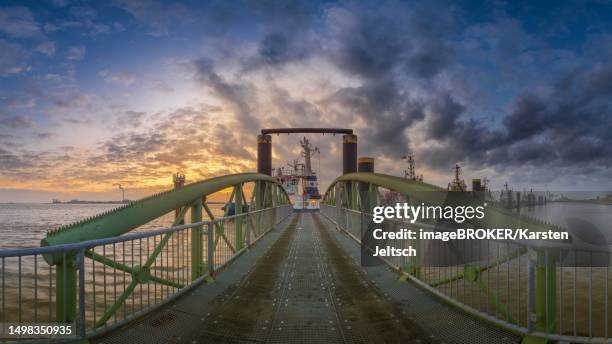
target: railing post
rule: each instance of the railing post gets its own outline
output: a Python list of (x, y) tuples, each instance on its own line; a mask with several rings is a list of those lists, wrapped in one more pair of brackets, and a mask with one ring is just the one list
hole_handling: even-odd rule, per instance
[(214, 276), (214, 254), (215, 249), (214, 240), (215, 240), (214, 233), (214, 224), (212, 221), (208, 223), (207, 230), (207, 257), (208, 273), (210, 277)]
[(536, 292), (536, 329), (543, 332), (550, 333), (554, 331), (556, 320), (556, 271), (555, 260), (551, 257), (548, 249), (538, 251), (537, 255), (536, 276), (535, 284)]
[[(246, 234), (245, 243), (247, 248), (250, 247), (251, 243), (251, 229), (249, 228), (250, 226), (250, 214), (248, 213), (247, 212), (245, 216), (246, 218)], [(258, 231), (257, 233), (259, 233)]]
[[(528, 328), (529, 332), (534, 331), (545, 333), (553, 333), (556, 325), (556, 265), (554, 257), (550, 257), (547, 249), (541, 249), (536, 252), (530, 251), (530, 260), (528, 276)], [(534, 337), (529, 335), (522, 339), (522, 344), (548, 343), (546, 339)]]
[(76, 263), (78, 271), (78, 317), (76, 323), (76, 333), (79, 339), (84, 339), (86, 336), (86, 324), (85, 295), (85, 248), (81, 248), (77, 256)]
[(62, 261), (56, 265), (56, 321), (59, 323), (70, 323), (75, 322), (77, 306), (77, 270), (75, 266), (75, 255), (66, 253), (63, 253)]
[(528, 328), (529, 332), (533, 331), (533, 326), (536, 321), (536, 315), (534, 311), (535, 307), (535, 278), (536, 260), (535, 253), (530, 250), (528, 252), (528, 281), (527, 292)]
[(242, 222), (243, 218), (239, 216), (242, 212), (242, 208), (243, 204), (242, 199), (243, 198), (242, 194), (243, 192), (241, 183), (235, 186), (235, 214), (236, 216), (234, 221), (235, 225), (235, 248), (238, 252), (243, 246), (243, 242), (244, 238), (243, 237)]
[[(203, 259), (202, 252), (202, 226), (191, 227), (191, 277), (192, 281), (200, 277), (202, 273), (202, 263)], [(193, 223), (202, 222), (202, 212), (203, 206), (201, 197), (195, 201), (191, 208), (191, 222)]]
[[(255, 206), (256, 206), (255, 210), (258, 210), (263, 209), (262, 200), (263, 202), (263, 192), (264, 182), (262, 181), (257, 181), (255, 187)], [(255, 225), (255, 232), (259, 234), (260, 232), (261, 234), (260, 222), (262, 214), (258, 213), (255, 218), (256, 218)]]

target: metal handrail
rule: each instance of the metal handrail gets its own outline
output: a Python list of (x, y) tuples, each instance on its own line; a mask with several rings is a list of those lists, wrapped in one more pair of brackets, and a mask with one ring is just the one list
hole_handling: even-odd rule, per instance
[(47, 246), (12, 249), (4, 249), (0, 250), (0, 258), (5, 257), (14, 257), (38, 254), (46, 254), (67, 251), (74, 251), (83, 248), (90, 248), (95, 246), (104, 245), (126, 241), (146, 238), (163, 234), (176, 232), (184, 229), (216, 223), (223, 221), (232, 220), (246, 216), (247, 214), (251, 215), (264, 212), (271, 208), (268, 208), (230, 216), (219, 218), (215, 220), (209, 220), (169, 227), (161, 227), (153, 228), (143, 232), (132, 232), (119, 236), (99, 239), (87, 240), (76, 243)]
[[(530, 248), (539, 249), (553, 249), (566, 250), (585, 251), (597, 253), (611, 253), (612, 245), (596, 245), (580, 241), (575, 236), (571, 243), (547, 240), (524, 240), (490, 239), (493, 241), (504, 243), (520, 244)], [(455, 227), (428, 223), (419, 222), (417, 221), (413, 222), (399, 221), (409, 226), (438, 230), (441, 229), (455, 230)], [(343, 210), (349, 212), (357, 214), (362, 214), (368, 216), (372, 216), (373, 214), (349, 208), (343, 208)], [(325, 206), (336, 208), (334, 206), (325, 204)]]
[[(283, 205), (226, 217), (163, 228), (156, 228), (145, 232), (129, 233), (121, 236), (50, 246), (16, 249), (0, 250), (0, 297), (0, 323), (19, 323), (23, 324), (35, 322), (63, 323), (58, 310), (67, 308), (70, 302), (76, 302), (75, 335), (68, 339), (83, 339), (114, 329), (175, 299), (198, 284), (208, 281), (222, 271), (227, 264), (237, 258), (275, 226), (292, 213), (292, 205)], [(78, 277), (74, 289), (60, 289), (54, 282), (58, 274), (67, 272), (67, 266), (73, 266)], [(62, 258), (59, 264), (49, 265), (41, 264), (43, 256), (51, 253)], [(65, 293), (75, 293), (74, 301), (67, 295), (57, 295), (59, 289)], [(233, 248), (228, 240), (243, 243), (239, 249)], [(194, 256), (193, 243), (200, 253)]]
[[(522, 336), (581, 343), (612, 343), (608, 333), (608, 268), (564, 266), (563, 260), (554, 260), (550, 257), (555, 253), (564, 253), (575, 259), (582, 254), (588, 254), (591, 260), (595, 254), (610, 259), (610, 252), (595, 245), (576, 245), (547, 242), (541, 246), (531, 242), (517, 242), (494, 240), (482, 240), (484, 246), (493, 253), (485, 261), (478, 263), (459, 262), (449, 266), (428, 266), (421, 261), (421, 257), (380, 257), (385, 263), (422, 289), (444, 302), (493, 325)], [(362, 227), (369, 214), (352, 209), (323, 204), (320, 211), (341, 230), (361, 244)], [(386, 220), (391, 227), (402, 228), (410, 226), (431, 226), (430, 224), (414, 223), (397, 220)], [(428, 246), (434, 252), (446, 251), (434, 240), (421, 240), (417, 245)], [(543, 330), (541, 324), (552, 326)], [(586, 272), (587, 276), (576, 277)], [(536, 291), (536, 282), (540, 285)]]

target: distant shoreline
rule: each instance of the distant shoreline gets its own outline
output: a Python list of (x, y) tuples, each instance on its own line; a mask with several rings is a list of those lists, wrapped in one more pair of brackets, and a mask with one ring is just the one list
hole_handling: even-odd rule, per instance
[(64, 202), (60, 201), (55, 201), (48, 203), (44, 203), (47, 204), (128, 204), (132, 202), (131, 200), (119, 201), (98, 201), (78, 200), (72, 200)]
[(608, 205), (612, 205), (612, 199), (606, 198), (602, 198), (604, 199), (587, 199), (583, 200), (573, 199), (564, 199), (552, 200), (548, 202), (565, 203), (582, 203), (589, 204)]

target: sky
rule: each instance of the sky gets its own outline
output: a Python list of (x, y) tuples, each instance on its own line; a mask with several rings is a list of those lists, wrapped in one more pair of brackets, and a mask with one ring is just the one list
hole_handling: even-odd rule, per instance
[[(612, 190), (612, 3), (607, 1), (493, 1), (489, 2), (399, 1), (207, 1), (169, 2), (153, 0), (115, 1), (38, 0), (0, 2), (0, 202), (48, 202), (51, 198), (116, 199), (121, 195), (114, 183), (121, 183), (132, 200), (170, 187), (173, 172), (186, 173), (188, 182), (230, 173), (256, 170), (256, 134), (264, 127), (345, 127), (354, 129), (359, 138), (359, 156), (375, 156), (377, 172), (402, 175), (407, 163), (400, 158), (411, 151), (416, 157), (417, 171), (428, 182), (446, 187), (456, 163), (462, 165), (464, 179), (488, 178), (495, 189), (508, 182), (512, 187), (557, 190)], [(321, 151), (314, 164), (324, 187), (341, 172), (341, 137), (311, 135), (310, 139)], [(273, 166), (278, 167), (297, 158), (299, 135), (273, 137)]]

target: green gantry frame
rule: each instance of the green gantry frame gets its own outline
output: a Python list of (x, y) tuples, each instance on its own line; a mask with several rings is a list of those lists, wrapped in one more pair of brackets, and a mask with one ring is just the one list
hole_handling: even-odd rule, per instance
[[(323, 203), (364, 212), (370, 212), (373, 206), (379, 203), (381, 198), (378, 192), (379, 187), (402, 194), (410, 202), (418, 204), (423, 203), (427, 205), (463, 205), (474, 204), (476, 200), (466, 193), (451, 192), (431, 184), (383, 174), (358, 172), (343, 175), (330, 184), (323, 197)], [(534, 330), (545, 333), (553, 333), (555, 329), (556, 293), (556, 258), (554, 253), (548, 253), (543, 249), (536, 249), (535, 286), (535, 313)], [(499, 265), (517, 258), (526, 253), (528, 249), (524, 248), (517, 252), (513, 253), (482, 266), (466, 265), (463, 272), (429, 285), (436, 287), (461, 279), (478, 284), (479, 288), (486, 294), (491, 302), (497, 306), (502, 316), (510, 322), (516, 324), (516, 320), (511, 317), (506, 305), (501, 304), (498, 296), (481, 279), (482, 273)], [(486, 211), (487, 215), (481, 220), (469, 221), (481, 228), (517, 228), (528, 228), (533, 231), (546, 231), (552, 228), (560, 229), (552, 224), (518, 214), (497, 206), (489, 204)], [(416, 278), (420, 278), (420, 260), (417, 256), (414, 265), (400, 268)], [(543, 339), (528, 336), (524, 338), (523, 343), (545, 343)], [(359, 184), (366, 185), (360, 188)]]
[[(178, 209), (172, 227), (184, 224), (187, 211), (191, 209), (191, 223), (203, 222), (203, 211), (214, 224), (216, 233), (212, 250), (216, 248), (220, 240), (224, 240), (232, 252), (236, 253), (244, 247), (242, 221), (236, 221), (236, 235), (233, 244), (225, 234), (223, 226), (218, 223), (206, 202), (206, 196), (228, 188), (233, 188), (229, 202), (235, 204), (235, 214), (240, 215), (245, 210), (260, 210), (290, 203), (289, 199), (283, 187), (272, 177), (257, 173), (242, 173), (213, 178), (157, 194), (78, 222), (50, 231), (41, 242), (41, 246), (58, 245), (119, 236), (166, 214)], [(141, 266), (130, 267), (90, 250), (85, 251), (85, 256), (109, 267), (131, 274), (132, 280), (115, 302), (96, 322), (96, 327), (102, 327), (122, 305), (139, 283), (146, 283), (150, 281), (180, 289), (185, 286), (151, 274), (151, 267), (171, 237), (173, 232), (164, 235), (151, 254)], [(76, 255), (64, 255), (59, 256), (47, 255), (43, 258), (51, 265), (56, 265), (56, 316), (59, 322), (74, 322), (77, 312), (77, 270), (75, 263)], [(191, 274), (193, 281), (208, 273), (207, 278), (212, 279), (212, 271), (206, 271), (207, 263), (203, 254), (202, 240), (203, 226), (192, 227), (191, 236)], [(246, 200), (243, 185), (251, 182), (255, 184), (250, 203)], [(259, 233), (259, 226), (261, 222), (256, 219), (255, 224), (251, 223), (253, 230)], [(260, 211), (255, 216), (264, 216)]]

